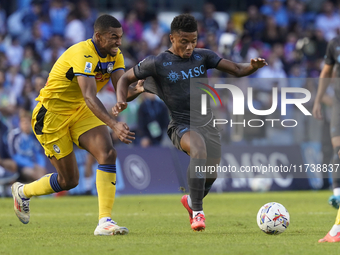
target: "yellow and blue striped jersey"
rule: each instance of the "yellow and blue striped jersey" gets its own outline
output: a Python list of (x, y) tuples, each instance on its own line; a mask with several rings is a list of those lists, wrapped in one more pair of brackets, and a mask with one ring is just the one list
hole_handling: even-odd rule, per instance
[(55, 113), (68, 115), (73, 113), (77, 109), (85, 102), (77, 80), (77, 75), (82, 75), (95, 78), (97, 86), (97, 92), (103, 88), (109, 80), (111, 73), (121, 69), (125, 69), (123, 54), (118, 50), (117, 55), (113, 57), (109, 55), (105, 56), (101, 56), (92, 38), (72, 46), (63, 53), (53, 66), (47, 82), (45, 86), (40, 92), (40, 94), (36, 100), (41, 102), (47, 110)]

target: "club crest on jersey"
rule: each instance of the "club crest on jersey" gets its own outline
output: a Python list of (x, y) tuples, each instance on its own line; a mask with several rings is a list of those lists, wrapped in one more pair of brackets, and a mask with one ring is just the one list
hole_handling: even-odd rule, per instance
[(177, 82), (179, 78), (179, 74), (177, 72), (173, 72), (172, 69), (170, 73), (169, 73), (167, 78), (172, 82), (175, 83)]
[(56, 153), (60, 153), (60, 148), (55, 144), (54, 143), (53, 148)]
[(92, 69), (92, 63), (90, 62), (86, 62), (84, 72), (87, 73), (91, 73)]
[(194, 58), (197, 60), (201, 60), (202, 58), (202, 56), (198, 54), (194, 54)]
[(110, 73), (113, 71), (113, 63), (109, 63), (107, 67), (107, 72)]

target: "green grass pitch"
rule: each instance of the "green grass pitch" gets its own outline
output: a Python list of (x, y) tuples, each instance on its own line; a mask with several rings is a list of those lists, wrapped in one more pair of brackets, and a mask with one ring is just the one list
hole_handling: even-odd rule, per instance
[[(317, 254), (329, 255), (340, 253), (340, 243), (317, 243), (318, 239), (323, 237), (334, 223), (337, 211), (326, 204), (331, 191), (303, 191), (300, 192), (240, 193), (209, 194), (204, 201), (207, 229), (203, 232), (193, 232), (190, 227), (187, 213), (180, 203), (181, 195), (123, 196), (116, 198), (113, 214), (113, 218), (118, 224), (129, 228), (130, 232), (127, 236), (94, 236), (93, 232), (97, 223), (97, 197), (87, 197), (33, 198), (30, 205), (31, 209), (31, 219), (29, 224), (25, 225), (18, 221), (14, 213), (12, 199), (8, 198), (0, 199), (0, 255), (35, 254), (56, 254), (61, 255), (72, 254), (131, 254), (135, 255), (150, 254), (203, 254), (207, 255), (220, 254)], [(267, 202), (280, 202), (287, 208), (291, 217), (290, 226), (283, 234), (276, 236), (270, 236), (260, 231), (256, 223), (256, 215), (260, 207)]]

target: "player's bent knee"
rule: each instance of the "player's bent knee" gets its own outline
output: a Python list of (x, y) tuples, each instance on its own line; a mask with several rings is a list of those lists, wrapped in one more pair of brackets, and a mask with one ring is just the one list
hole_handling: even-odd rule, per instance
[(115, 164), (116, 159), (117, 155), (117, 154), (116, 150), (112, 147), (112, 148), (108, 150), (101, 153), (100, 154), (98, 159), (97, 159), (99, 164)]
[(71, 179), (67, 180), (63, 179), (62, 180), (58, 180), (59, 184), (59, 186), (60, 186), (62, 190), (69, 190), (76, 187), (78, 185), (79, 181), (78, 179)]
[(207, 154), (205, 145), (195, 144), (197, 145), (193, 144), (190, 147), (190, 155), (192, 158), (196, 158), (205, 159), (207, 158)]

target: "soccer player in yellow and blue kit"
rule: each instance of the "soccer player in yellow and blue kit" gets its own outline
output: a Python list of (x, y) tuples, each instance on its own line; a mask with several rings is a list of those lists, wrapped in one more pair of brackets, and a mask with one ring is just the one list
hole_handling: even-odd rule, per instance
[[(134, 133), (130, 132), (126, 123), (118, 122), (110, 116), (101, 102), (96, 96), (97, 92), (111, 79), (115, 89), (118, 80), (124, 73), (124, 61), (123, 56), (119, 48), (123, 33), (121, 25), (118, 20), (109, 15), (102, 15), (95, 21), (93, 38), (74, 45), (64, 52), (54, 65), (49, 75), (49, 79), (36, 100), (39, 102), (33, 112), (32, 121), (32, 127), (37, 138), (43, 147), (46, 154), (57, 171), (57, 173), (48, 174), (38, 180), (28, 184), (24, 184), (17, 182), (13, 184), (12, 191), (15, 212), (21, 222), (27, 224), (30, 218), (29, 199), (33, 196), (40, 196), (71, 189), (78, 185), (79, 173), (73, 148), (73, 143), (86, 150), (94, 156), (99, 164), (96, 175), (96, 184), (98, 193), (99, 209), (99, 223), (93, 234), (99, 235), (128, 234), (128, 228), (120, 227), (111, 218), (111, 212), (114, 202), (116, 187), (116, 152), (113, 146), (107, 125), (113, 130), (121, 141), (129, 145), (134, 139)], [(128, 95), (132, 98), (139, 94), (143, 89), (141, 81), (135, 87), (131, 87)]]

